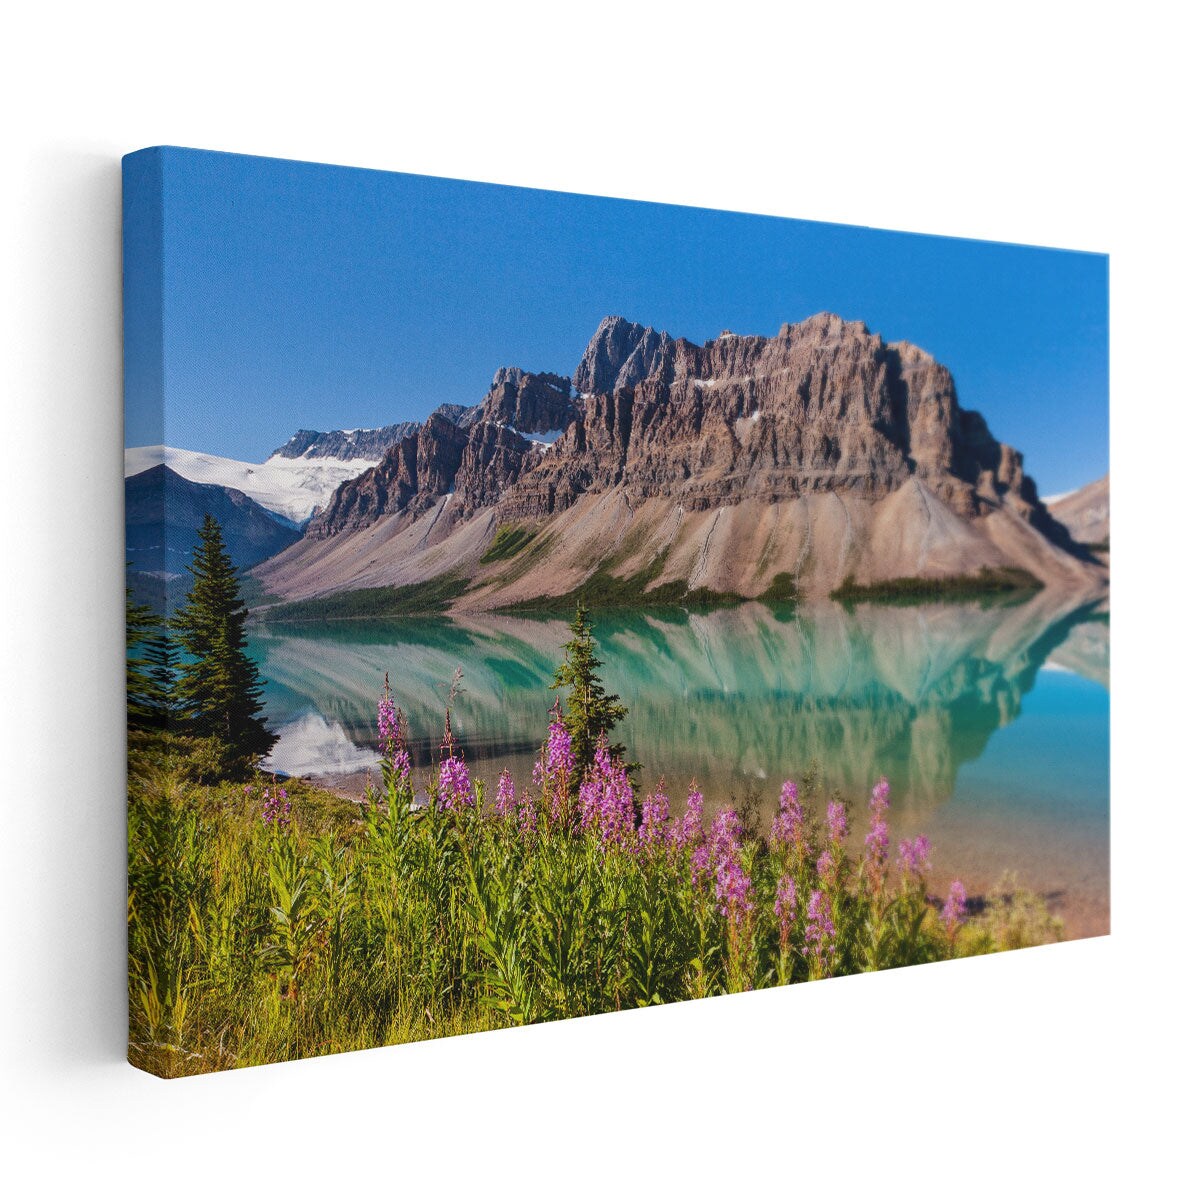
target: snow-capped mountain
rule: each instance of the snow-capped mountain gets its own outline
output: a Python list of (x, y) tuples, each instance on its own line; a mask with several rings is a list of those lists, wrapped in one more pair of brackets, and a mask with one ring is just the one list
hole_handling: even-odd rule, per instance
[(346, 459), (330, 457), (284, 457), (277, 453), (262, 463), (249, 463), (200, 452), (164, 446), (144, 446), (125, 450), (125, 474), (127, 478), (163, 463), (178, 475), (193, 482), (236, 489), (288, 524), (298, 528), (327, 503), (337, 486), (378, 464), (383, 456)]

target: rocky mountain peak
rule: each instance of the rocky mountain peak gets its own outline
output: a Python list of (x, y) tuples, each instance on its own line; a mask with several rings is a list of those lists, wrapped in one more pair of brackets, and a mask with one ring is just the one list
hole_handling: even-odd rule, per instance
[(296, 459), (332, 458), (342, 461), (364, 460), (379, 461), (390, 447), (419, 428), (419, 422), (407, 421), (376, 428), (321, 432), (304, 429), (299, 430), (286, 442), (272, 453), (271, 458)]
[(662, 368), (668, 352), (674, 341), (669, 335), (630, 321), (620, 316), (607, 316), (601, 323), (592, 337), (574, 374), (573, 382), (580, 395), (608, 393), (635, 386)]
[(550, 373), (531, 373), (516, 367), (502, 367), (497, 371), (490, 389), (481, 406), (481, 419), (493, 421), (522, 433), (539, 434), (565, 429), (577, 414), (571, 395), (571, 383), (565, 377)]

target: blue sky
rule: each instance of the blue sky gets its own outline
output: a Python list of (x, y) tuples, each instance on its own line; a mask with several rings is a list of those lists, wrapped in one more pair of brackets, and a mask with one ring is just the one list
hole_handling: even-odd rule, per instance
[(146, 280), (157, 232), (153, 213), (127, 212), (126, 305), (127, 445), (166, 443), (252, 461), (262, 460), (296, 430), (365, 427), (424, 417), (441, 402), (476, 403), (502, 364), (571, 374), (599, 320), (615, 313), (699, 343), (726, 330), (774, 335), (781, 325), (826, 310), (861, 321), (890, 341), (915, 341), (953, 370), (962, 406), (982, 411), (996, 436), (1020, 449), (1043, 494), (1069, 490), (1108, 470), (1108, 259), (1103, 255), (1015, 246), (172, 148), (134, 162), (145, 168), (162, 155), (162, 388), (166, 398), (165, 429), (156, 415), (155, 309)]

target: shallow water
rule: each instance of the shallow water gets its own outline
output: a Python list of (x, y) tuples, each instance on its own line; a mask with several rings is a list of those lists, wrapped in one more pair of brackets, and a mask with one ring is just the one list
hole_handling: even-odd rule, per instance
[[(883, 773), (892, 781), (894, 837), (926, 832), (934, 842), (934, 888), (958, 873), (982, 892), (1008, 870), (1044, 894), (1075, 936), (1108, 929), (1108, 622), (1096, 609), (1043, 594), (1024, 603), (774, 609), (757, 604), (701, 614), (672, 610), (597, 615), (596, 630), (605, 683), (631, 710), (618, 732), (649, 782), (662, 777), (676, 806), (694, 777), (712, 807), (732, 798), (757, 804), (766, 828), (783, 779), (798, 776), (812, 762), (862, 810), (871, 782)], [(265, 625), (251, 629), (250, 650), (264, 674), (266, 716), (280, 737), (269, 765), (286, 774), (336, 778), (357, 789), (375, 762), (375, 709), (385, 670), (410, 723), (416, 760), (422, 767), (434, 763), (444, 727), (445, 694), (457, 667), (463, 684), (452, 715), (455, 737), (475, 771), (490, 781), (505, 767), (527, 781), (554, 697), (547, 686), (570, 632), (564, 619), (491, 616)]]

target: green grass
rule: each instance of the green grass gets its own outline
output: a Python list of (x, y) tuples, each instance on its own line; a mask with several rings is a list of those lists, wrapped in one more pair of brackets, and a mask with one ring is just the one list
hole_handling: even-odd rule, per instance
[(983, 568), (977, 574), (935, 578), (901, 577), (864, 585), (857, 584), (852, 576), (831, 593), (831, 598), (850, 603), (868, 601), (916, 602), (931, 599), (960, 599), (1006, 593), (1030, 592), (1040, 590), (1044, 585), (1033, 574), (1017, 568)]
[(509, 525), (500, 525), (492, 544), (480, 559), (481, 564), (487, 564), (512, 558), (528, 545), (536, 537), (536, 531)]
[(411, 585), (352, 590), (306, 600), (276, 605), (257, 614), (261, 619), (272, 622), (289, 621), (330, 620), (369, 617), (387, 617), (436, 614), (444, 612), (453, 601), (468, 590), (468, 582), (455, 572)]
[[(266, 775), (205, 784), (206, 759), (187, 739), (164, 734), (133, 734), (130, 743), (128, 835), (129, 1058), (134, 1064), (161, 1075), (175, 1076), (668, 1002), (1025, 945), (1062, 936), (1038, 901), (1007, 886), (994, 905), (977, 897), (967, 923), (948, 936), (921, 881), (909, 875), (874, 876), (852, 852), (814, 826), (799, 840), (769, 843), (748, 827), (736, 836), (733, 852), (757, 899), (739, 917), (724, 916), (712, 877), (693, 873), (692, 850), (663, 837), (644, 846), (631, 829), (607, 843), (596, 827), (581, 828), (577, 797), (550, 779), (531, 800), (536, 830), (495, 812), (481, 782), (476, 782), (473, 806), (450, 812), (413, 808), (413, 784), (400, 778), (360, 807), (298, 781), (276, 782)], [(825, 886), (837, 932), (817, 956), (804, 943), (803, 901), (818, 879), (817, 855), (829, 848), (834, 862)], [(784, 874), (794, 879), (801, 902), (788, 933), (774, 912), (774, 896)], [(811, 773), (799, 785), (807, 812), (825, 812), (825, 796)], [(262, 820), (266, 797), (292, 804), (287, 828)], [(574, 815), (565, 823), (550, 817), (558, 795)]]

